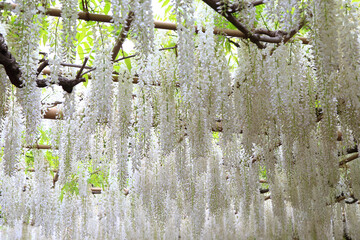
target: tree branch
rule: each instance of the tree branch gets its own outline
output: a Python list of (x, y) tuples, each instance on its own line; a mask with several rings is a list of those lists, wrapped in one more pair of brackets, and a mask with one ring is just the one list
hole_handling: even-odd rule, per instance
[(133, 21), (134, 17), (134, 13), (131, 11), (130, 11), (126, 20), (125, 24), (122, 29), (119, 37), (117, 40), (112, 52), (112, 61), (114, 62), (118, 54), (120, 49), (121, 49), (124, 42), (127, 37), (128, 32), (130, 28), (131, 22)]
[(79, 71), (77, 72), (76, 79), (79, 79), (80, 78), (83, 71), (86, 66), (87, 60), (88, 62), (89, 57), (85, 57), (84, 60), (83, 64)]
[[(242, 24), (237, 18), (233, 16), (231, 12), (227, 11), (223, 12), (220, 12), (220, 14), (224, 17), (230, 22), (240, 31), (245, 35), (245, 38), (247, 38), (252, 42), (256, 44), (260, 49), (264, 49), (266, 47), (259, 41), (259, 37), (258, 34), (253, 34), (249, 29), (248, 31), (247, 27)], [(204, 4), (205, 3), (209, 6), (214, 10), (219, 13), (218, 8), (217, 2), (213, 0), (203, 0)]]
[[(12, 55), (8, 50), (8, 46), (6, 45), (4, 36), (0, 33), (0, 64), (4, 66), (6, 74), (7, 74), (12, 84), (20, 89), (24, 86), (24, 82), (21, 79), (21, 71), (19, 65), (15, 59)], [(73, 89), (73, 87), (80, 83), (85, 81), (85, 79), (77, 76), (75, 80), (70, 80), (64, 77), (59, 76), (59, 80), (58, 85), (62, 86), (62, 87), (66, 92), (71, 93)], [(37, 87), (45, 87), (49, 85), (48, 79), (37, 79), (36, 81)], [(49, 65), (48, 60), (44, 60), (38, 68), (37, 71), (37, 76), (42, 72), (45, 67)], [(82, 66), (82, 70), (83, 68), (86, 66)], [(86, 65), (86, 60), (85, 63)]]
[[(70, 80), (64, 77), (60, 76), (58, 78), (58, 82), (57, 84), (63, 88), (63, 90), (69, 93), (72, 93), (73, 88), (78, 84), (82, 82), (85, 82), (86, 80), (85, 78), (81, 78)], [(36, 79), (37, 87), (41, 88), (46, 87), (50, 84), (55, 84), (55, 82), (50, 82), (46, 79)]]
[[(223, 3), (219, 0), (218, 1), (214, 0), (204, 0), (202, 1), (224, 17), (236, 27), (240, 31), (244, 34), (244, 38), (246, 38), (257, 45), (261, 49), (266, 47), (260, 42), (277, 43), (282, 43), (280, 42), (286, 43), (304, 26), (306, 22), (306, 18), (303, 18), (297, 27), (289, 32), (286, 32), (281, 30), (273, 31), (265, 29), (256, 29), (251, 31), (244, 25), (234, 16), (233, 17), (232, 12), (241, 10), (245, 8), (245, 4), (234, 5), (230, 8)], [(255, 1), (251, 3), (250, 2), (249, 6), (256, 6), (264, 3), (264, 1)], [(307, 43), (306, 39), (300, 39), (303, 43)]]
[(231, 5), (227, 5), (223, 2), (220, 0), (215, 3), (221, 7), (221, 8), (226, 9), (231, 12), (237, 12), (241, 11), (247, 7), (249, 8), (251, 7), (255, 7), (259, 5), (264, 4), (264, 2), (265, 1), (261, 0), (254, 1), (250, 3), (235, 3)]
[(286, 43), (297, 33), (305, 26), (306, 22), (305, 16), (300, 22), (298, 26), (290, 31), (286, 36), (285, 35), (283, 41), (285, 45), (285, 43)]
[(349, 154), (339, 162), (339, 167), (344, 167), (345, 165), (346, 164), (358, 158), (359, 158), (359, 153), (357, 152), (355, 153)]
[(10, 80), (13, 85), (19, 88), (23, 88), (23, 82), (20, 80), (21, 74), (20, 68), (14, 57), (12, 55), (8, 50), (8, 47), (5, 42), (5, 39), (1, 33), (0, 35), (0, 63), (4, 66), (6, 74), (7, 74)]

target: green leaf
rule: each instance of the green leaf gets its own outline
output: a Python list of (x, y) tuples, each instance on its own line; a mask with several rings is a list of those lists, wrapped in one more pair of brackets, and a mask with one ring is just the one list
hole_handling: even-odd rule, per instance
[(39, 128), (40, 135), (39, 144), (45, 144), (47, 145), (49, 141), (49, 137), (47, 136), (48, 132), (47, 131), (42, 129), (43, 128)]
[(93, 41), (92, 34), (91, 36), (87, 36), (87, 41), (92, 47), (93, 45)]
[(25, 161), (27, 169), (28, 168), (30, 168), (34, 166), (34, 157), (31, 149), (30, 151), (26, 152), (25, 157)]
[[(256, 8), (256, 15), (255, 17), (257, 21), (255, 23), (255, 28), (256, 26), (258, 21), (260, 21), (260, 19), (264, 20), (262, 15), (263, 11), (265, 7), (265, 4), (259, 4), (261, 5), (257, 5)], [(265, 26), (266, 24), (266, 22), (264, 21)]]
[(165, 10), (165, 15), (169, 15), (167, 14), (171, 11), (169, 10), (172, 10), (172, 6), (170, 4)]
[(84, 82), (83, 83), (83, 84), (86, 88), (88, 84), (88, 78), (89, 80), (88, 75), (84, 75), (84, 77), (86, 81)]
[(84, 52), (82, 46), (79, 44), (77, 48), (77, 49), (80, 59), (83, 59), (84, 57)]
[(104, 10), (104, 14), (106, 14), (106, 16), (109, 12), (111, 8), (110, 2), (106, 2), (105, 5)]
[[(125, 59), (124, 60), (124, 61), (129, 71), (130, 73), (132, 68), (131, 62), (131, 59), (129, 58)], [(128, 55), (125, 51), (124, 54), (125, 57), (128, 56)]]
[(76, 38), (79, 43), (83, 41), (82, 40), (86, 37), (86, 32), (84, 31), (78, 31), (76, 35)]
[(83, 42), (84, 48), (84, 53), (86, 53), (90, 52), (91, 48), (89, 44), (87, 42)]
[(171, 0), (165, 0), (163, 4), (162, 3), (162, 8), (167, 5), (170, 1)]
[(225, 48), (227, 53), (230, 53), (231, 51), (231, 46), (230, 41), (225, 41)]

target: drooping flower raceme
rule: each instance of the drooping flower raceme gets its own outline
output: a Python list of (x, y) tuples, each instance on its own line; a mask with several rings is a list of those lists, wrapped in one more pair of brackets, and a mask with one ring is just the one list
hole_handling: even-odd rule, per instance
[(55, 83), (59, 82), (58, 81), (58, 77), (60, 73), (61, 63), (63, 60), (62, 51), (63, 49), (61, 45), (61, 41), (58, 38), (58, 32), (60, 32), (59, 25), (59, 19), (55, 19), (54, 21), (50, 21), (49, 27), (49, 31), (51, 31), (55, 26), (55, 34), (50, 36), (49, 35), (50, 43), (50, 51), (48, 52), (53, 53), (53, 54), (49, 56), (49, 65), (51, 69), (50, 76), (51, 81)]
[(281, 29), (287, 32), (297, 28), (301, 24), (302, 20), (305, 10), (306, 6), (304, 1), (290, 0), (282, 1), (270, 0), (266, 0), (265, 11), (267, 14), (268, 18), (272, 20), (271, 22), (277, 22), (280, 26)]
[(160, 95), (158, 100), (160, 107), (159, 111), (160, 119), (159, 118), (160, 124), (159, 128), (160, 134), (160, 142), (161, 148), (164, 154), (170, 153), (173, 149), (175, 145), (176, 137), (177, 133), (176, 124), (177, 111), (176, 106), (176, 96), (175, 92), (176, 82), (176, 60), (174, 54), (170, 53), (166, 53), (162, 55), (159, 72), (161, 78), (160, 83)]
[(10, 89), (11, 85), (10, 85), (4, 69), (2, 69), (4, 68), (0, 69), (0, 118), (1, 120), (4, 116), (5, 118), (6, 110), (6, 109), (9, 103)]
[(191, 0), (183, 0), (179, 1), (175, 1), (175, 6), (178, 25), (177, 24), (178, 32), (178, 72), (179, 76), (178, 77), (185, 102), (188, 102), (190, 97), (188, 88), (189, 89), (192, 83), (193, 78), (195, 70), (194, 68), (195, 64), (194, 55), (195, 50), (194, 37), (194, 8)]
[(345, 32), (348, 34), (342, 34), (339, 39), (340, 43), (339, 44), (341, 57), (339, 66), (340, 70), (338, 81), (338, 89), (337, 93), (338, 105), (338, 113), (343, 131), (349, 127), (353, 132), (355, 139), (359, 139), (360, 135), (360, 131), (358, 123), (360, 106), (357, 89), (359, 88), (360, 84), (359, 67), (357, 62), (360, 56), (359, 51), (360, 47), (358, 38), (359, 34), (359, 29), (358, 12), (356, 11), (357, 5), (346, 0), (343, 4), (342, 10), (340, 14), (342, 15), (341, 32)]
[(44, 157), (42, 153), (37, 150), (34, 154), (34, 167), (35, 171), (34, 182), (34, 195), (33, 197), (35, 209), (35, 226), (43, 226), (48, 233), (52, 227), (47, 219), (52, 212), (50, 203), (51, 195), (51, 188), (53, 184), (52, 181), (51, 175), (49, 175), (49, 168), (48, 164), (44, 159)]
[(77, 9), (78, 5), (78, 1), (76, 0), (61, 0), (60, 2), (62, 6), (61, 11), (62, 22), (63, 28), (61, 32), (61, 39), (62, 43), (61, 45), (63, 53), (63, 61), (68, 62), (73, 62), (75, 58), (76, 54), (75, 50), (76, 32), (76, 20), (78, 17)]
[(338, 172), (336, 168), (338, 164), (337, 151), (336, 147), (337, 129), (336, 125), (337, 119), (337, 103), (336, 92), (339, 90), (337, 84), (339, 76), (337, 69), (339, 62), (339, 27), (340, 23), (339, 14), (339, 6), (337, 1), (328, 0), (326, 1), (314, 1), (312, 4), (312, 10), (314, 15), (313, 22), (314, 31), (313, 42), (314, 63), (317, 70), (316, 74), (318, 101), (322, 108), (318, 110), (322, 112), (324, 121), (319, 122), (324, 137), (322, 143), (324, 147), (324, 156), (322, 160), (325, 167), (333, 170), (331, 171), (324, 169), (324, 173), (332, 186), (337, 183), (338, 177)]
[(96, 53), (94, 65), (96, 66), (96, 70), (94, 72), (94, 77), (92, 81), (90, 81), (87, 99), (88, 99), (89, 105), (86, 109), (86, 117), (91, 118), (89, 124), (92, 125), (91, 128), (95, 127), (94, 123), (98, 122), (103, 123), (109, 121), (111, 117), (112, 103), (112, 69), (112, 65), (109, 46), (104, 46)]
[(79, 128), (78, 123), (74, 118), (75, 109), (74, 102), (75, 102), (74, 95), (72, 94), (65, 93), (64, 114), (64, 118), (65, 123), (62, 127), (60, 138), (59, 155), (59, 185), (62, 186), (66, 183), (70, 181), (73, 173), (75, 173), (76, 161), (75, 163), (76, 155), (75, 148), (78, 142), (76, 136), (77, 138), (77, 132)]
[[(14, 28), (14, 35), (18, 37), (9, 41), (14, 50), (13, 52), (20, 65), (21, 75), (21, 79), (25, 87), (21, 89), (17, 89), (17, 97), (22, 106), (25, 117), (26, 131), (26, 142), (31, 145), (35, 144), (35, 139), (38, 133), (37, 127), (39, 126), (41, 117), (41, 107), (40, 103), (41, 99), (40, 95), (41, 91), (36, 86), (38, 57), (39, 23), (43, 16), (44, 8), (35, 2), (31, 1), (19, 1), (16, 10), (20, 16), (16, 19), (15, 23), (17, 27)], [(40, 14), (36, 13), (40, 10)]]
[(128, 158), (129, 146), (131, 130), (131, 124), (133, 121), (131, 113), (132, 113), (133, 86), (132, 82), (133, 80), (128, 70), (124, 66), (121, 70), (118, 80), (118, 86), (114, 100), (114, 107), (112, 113), (111, 133), (116, 149), (115, 154), (117, 161), (117, 171), (121, 186), (124, 186), (126, 182), (126, 178), (128, 177)]
[(146, 60), (149, 54), (153, 51), (154, 43), (154, 29), (153, 14), (151, 0), (136, 0), (131, 4), (133, 4), (131, 10), (135, 13), (135, 18), (132, 24), (135, 33), (136, 45), (135, 45), (140, 55), (141, 61), (139, 65), (146, 64)]
[(126, 18), (130, 10), (130, 8), (131, 4), (130, 4), (129, 0), (111, 0), (112, 11), (113, 15), (114, 27), (115, 34), (120, 28), (120, 26), (124, 27), (125, 25)]
[(13, 98), (11, 105), (10, 103), (10, 108), (6, 118), (2, 120), (2, 138), (1, 136), (2, 141), (1, 145), (4, 149), (4, 154), (2, 157), (2, 168), (5, 174), (10, 176), (14, 174), (14, 172), (18, 166), (20, 152), (21, 150), (21, 132), (23, 128), (23, 121), (20, 108)]

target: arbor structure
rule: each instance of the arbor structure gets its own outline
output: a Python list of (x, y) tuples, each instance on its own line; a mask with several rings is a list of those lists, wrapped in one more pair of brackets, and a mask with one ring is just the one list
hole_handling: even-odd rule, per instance
[[(1, 165), (0, 170), (1, 239), (27, 239), (31, 233), (37, 239), (284, 239), (359, 239), (360, 164), (357, 144), (360, 136), (358, 9), (357, 1), (343, 0), (277, 0), (257, 1), (233, 0), (164, 0), (166, 22), (154, 20), (151, 0), (69, 0), (47, 1), (19, 0), (1, 3), (0, 70)], [(129, 52), (123, 45), (131, 39), (136, 48)]]

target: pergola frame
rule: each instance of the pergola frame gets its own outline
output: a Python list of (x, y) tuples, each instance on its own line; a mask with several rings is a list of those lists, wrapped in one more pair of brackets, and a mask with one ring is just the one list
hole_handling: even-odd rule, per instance
[[(276, 31), (272, 31), (265, 29), (259, 29), (249, 30), (237, 19), (233, 15), (234, 12), (243, 10), (245, 6), (224, 6), (220, 0), (203, 0), (207, 5), (220, 14), (236, 27), (238, 30), (214, 28), (214, 34), (221, 35), (231, 38), (238, 38), (247, 39), (261, 49), (266, 48), (266, 43), (279, 44), (285, 44), (291, 40), (306, 24), (305, 19), (301, 20), (296, 28), (289, 32), (285, 32), (281, 30)], [(0, 35), (0, 64), (4, 65), (7, 74), (12, 84), (17, 87), (22, 88), (23, 84), (20, 80), (21, 73), (18, 64), (9, 51), (2, 35)], [(85, 57), (83, 64), (79, 65), (67, 63), (62, 63), (63, 66), (78, 68), (80, 69), (77, 74), (75, 79), (70, 80), (66, 78), (59, 76), (59, 81), (57, 84), (61, 86), (66, 92), (71, 93), (74, 87), (78, 84), (85, 81), (83, 75), (87, 74), (96, 69), (96, 67), (90, 67), (86, 65), (89, 58)], [(128, 35), (129, 30), (134, 17), (134, 13), (130, 12), (126, 20), (126, 24), (121, 31), (112, 52), (112, 61), (117, 62), (137, 55), (133, 55), (116, 59), (117, 56)], [(88, 21), (92, 21), (104, 23), (113, 23), (113, 19), (111, 15), (89, 13), (80, 11), (78, 14), (78, 19)], [(342, 168), (348, 163), (359, 158), (359, 154), (356, 149), (349, 149), (347, 155), (339, 159), (339, 167)], [(168, 30), (177, 31), (177, 26), (175, 23), (165, 22), (154, 20), (154, 28)], [(56, 108), (52, 108), (43, 114), (45, 119), (62, 119), (62, 112)], [(36, 75), (45, 74), (50, 74), (49, 70), (45, 69), (49, 64), (48, 60), (42, 60)], [(54, 17), (61, 17), (61, 10), (54, 8), (47, 8), (45, 14)], [(0, 9), (15, 9), (17, 4), (4, 3), (0, 3)], [(44, 79), (37, 79), (37, 87), (45, 87), (51, 84)], [(27, 148), (44, 149), (52, 149), (52, 147), (47, 145), (34, 145)], [(261, 0), (251, 2), (250, 7), (254, 7), (265, 3)], [(304, 37), (295, 37), (304, 44), (308, 44), (309, 40)], [(101, 188), (91, 188), (91, 193), (96, 194), (101, 193)], [(58, 170), (52, 169), (56, 174), (53, 181), (55, 185), (58, 178)], [(343, 195), (336, 198), (335, 202), (340, 202), (346, 198)], [(268, 193), (270, 189), (259, 189), (261, 194)], [(222, 129), (221, 124), (212, 130), (221, 132)], [(205, 29), (200, 29), (194, 25), (194, 32), (205, 31)], [(346, 203), (351, 204), (358, 202), (354, 197), (354, 201), (346, 201)], [(138, 83), (138, 78), (134, 77), (133, 81), (134, 85)], [(160, 49), (163, 50), (175, 49), (176, 46), (168, 48)], [(124, 194), (126, 195), (130, 192), (124, 188)], [(223, 8), (229, 9), (222, 12), (218, 10)], [(260, 180), (261, 183), (265, 183), (265, 180)], [(265, 200), (271, 199), (268, 195)], [(341, 142), (341, 136), (337, 138)], [(116, 76), (113, 81), (117, 81)], [(85, 68), (89, 71), (84, 72)]]

